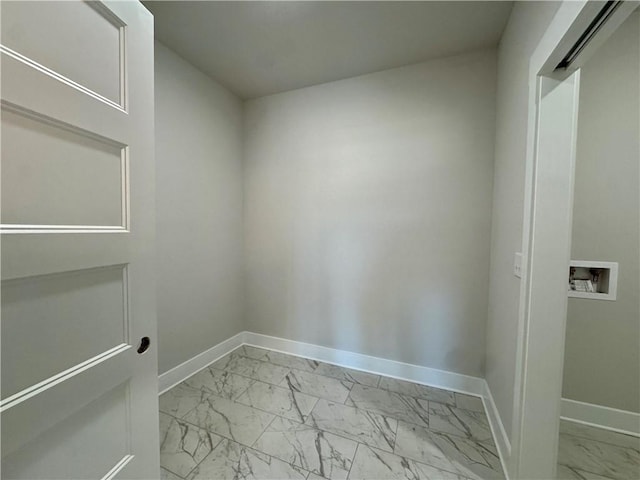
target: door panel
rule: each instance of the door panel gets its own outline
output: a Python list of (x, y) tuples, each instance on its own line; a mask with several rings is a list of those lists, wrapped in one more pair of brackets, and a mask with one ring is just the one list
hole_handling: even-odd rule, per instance
[[(100, 358), (78, 365), (73, 374), (69, 372), (49, 378), (3, 401), (2, 424), (2, 466), (3, 478), (14, 478), (5, 476), (5, 468), (11, 467), (10, 456), (21, 450), (21, 456), (36, 461), (40, 455), (29, 451), (29, 445), (57, 425), (92, 403), (98, 402), (101, 397), (119, 385), (127, 384), (131, 389), (130, 363), (135, 360), (135, 350), (127, 346), (121, 346), (106, 353)], [(56, 443), (64, 443), (69, 439), (58, 437)], [(17, 476), (16, 478), (32, 478), (27, 476)], [(130, 426), (129, 419), (122, 419)], [(72, 476), (68, 478), (83, 478), (80, 476)]]
[[(129, 332), (127, 308), (127, 268), (121, 265), (11, 280), (4, 283), (2, 293), (2, 355), (21, 366), (20, 369), (5, 368), (2, 377), (2, 399), (7, 398), (28, 387), (129, 341)], [(33, 351), (49, 359), (47, 363), (35, 361)], [(62, 345), (70, 345), (74, 348), (58, 348)]]
[[(2, 478), (155, 478), (159, 477), (154, 252), (153, 86), (153, 18), (139, 2), (1, 2), (2, 27), (2, 240), (2, 403)], [(151, 337), (151, 348), (141, 355), (135, 351), (142, 336)]]
[[(8, 458), (3, 469), (3, 475), (9, 479), (19, 474), (30, 478), (40, 478), (63, 479), (74, 477), (81, 478), (101, 478), (115, 465), (128, 455), (130, 451), (129, 445), (130, 441), (126, 424), (123, 420), (128, 414), (129, 404), (127, 383), (116, 387), (105, 395), (76, 412), (39, 436), (25, 448), (19, 450)], [(65, 438), (66, 442), (59, 442), (58, 438)]]
[[(10, 1), (3, 5), (3, 16), (12, 19), (2, 27), (2, 45), (18, 52), (30, 60), (65, 77), (81, 86), (122, 106), (122, 89), (125, 72), (124, 67), (123, 49), (125, 25), (120, 19), (99, 3), (89, 2), (52, 2), (46, 1), (32, 2)], [(33, 14), (36, 8), (38, 15)]]
[(2, 223), (6, 225), (91, 225), (103, 227), (125, 227), (126, 190), (124, 188), (126, 165), (126, 146), (96, 137), (86, 132), (71, 129), (62, 124), (56, 124), (20, 111), (13, 111), (5, 106), (2, 110), (2, 187)]

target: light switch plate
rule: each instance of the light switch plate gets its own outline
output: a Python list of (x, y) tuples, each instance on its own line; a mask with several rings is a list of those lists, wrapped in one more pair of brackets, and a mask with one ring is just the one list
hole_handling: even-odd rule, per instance
[(518, 252), (516, 252), (514, 258), (513, 275), (519, 278), (523, 277), (522, 276), (522, 253)]

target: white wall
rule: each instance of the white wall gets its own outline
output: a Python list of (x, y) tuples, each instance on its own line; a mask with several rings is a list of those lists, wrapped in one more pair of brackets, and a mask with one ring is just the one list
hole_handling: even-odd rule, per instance
[(640, 89), (640, 14), (634, 13), (583, 67), (581, 77), (572, 244), (572, 258), (582, 260), (619, 261), (619, 278), (617, 300), (613, 302), (569, 298), (563, 388), (563, 397), (576, 400), (640, 413), (640, 306), (638, 295), (640, 288)]
[(242, 104), (240, 100), (157, 41), (155, 47), (155, 104), (157, 183), (157, 261), (159, 352), (159, 373), (164, 372), (244, 329), (243, 325), (241, 267), (242, 255)]
[(247, 326), (251, 331), (478, 376), (484, 376), (485, 326), (487, 308), (495, 101), (495, 50), (474, 53), (381, 72), (248, 101), (245, 110), (245, 214)]
[(515, 2), (511, 15), (498, 49), (497, 111), (492, 224), (489, 302), (486, 343), (486, 378), (507, 433), (511, 435), (513, 410), (520, 282), (513, 274), (514, 253), (522, 251), (522, 237), (526, 146), (529, 90), (529, 60), (539, 41), (559, 7), (559, 2)]

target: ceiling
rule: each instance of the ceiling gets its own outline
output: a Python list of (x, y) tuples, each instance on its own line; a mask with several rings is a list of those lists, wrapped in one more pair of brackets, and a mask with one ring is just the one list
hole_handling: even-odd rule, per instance
[(243, 99), (248, 99), (456, 54), (496, 46), (501, 36), (511, 10), (512, 2), (479, 1), (417, 2), (350, 2), (260, 1), (256, 2), (144, 1), (155, 17), (156, 38)]

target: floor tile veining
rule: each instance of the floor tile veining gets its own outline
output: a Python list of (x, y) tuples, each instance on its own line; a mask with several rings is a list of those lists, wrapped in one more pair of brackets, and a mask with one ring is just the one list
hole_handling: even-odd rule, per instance
[(308, 480), (331, 479), (457, 479), (462, 480), (503, 479), (504, 475), (482, 403), (479, 398), (245, 345), (222, 358), (160, 396), (161, 423), (161, 471), (163, 479), (301, 479)]
[(571, 479), (585, 480), (589, 479), (618, 480), (640, 479), (640, 438), (563, 420), (561, 422), (558, 455), (558, 465), (557, 478), (562, 480)]

